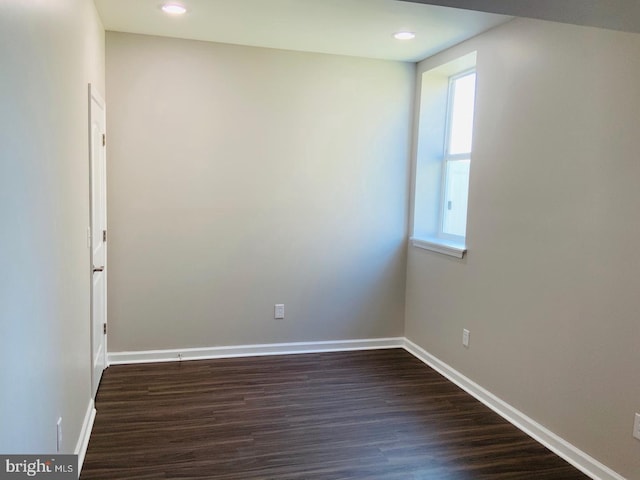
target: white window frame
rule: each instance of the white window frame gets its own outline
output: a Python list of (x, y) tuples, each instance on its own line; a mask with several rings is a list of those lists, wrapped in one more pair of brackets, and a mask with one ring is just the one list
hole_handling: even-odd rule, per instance
[(444, 146), (443, 150), (442, 167), (440, 186), (440, 198), (441, 196), (439, 212), (438, 237), (456, 243), (465, 244), (466, 236), (449, 234), (444, 232), (445, 210), (447, 206), (446, 194), (448, 163), (453, 161), (466, 160), (471, 160), (473, 148), (473, 138), (470, 152), (453, 154), (449, 154), (453, 120), (453, 105), (455, 93), (455, 82), (460, 79), (470, 75), (475, 74), (477, 79), (476, 68), (473, 67), (450, 76), (448, 85), (447, 111), (446, 116)]
[[(466, 254), (466, 237), (444, 233), (446, 197), (446, 171), (447, 163), (459, 159), (469, 159), (470, 167), (472, 152), (459, 154), (449, 154), (453, 111), (453, 98), (455, 93), (449, 85), (456, 80), (472, 73), (477, 74), (476, 64), (477, 52), (473, 51), (460, 57), (439, 63), (427, 60), (418, 65), (416, 101), (416, 122), (414, 126), (414, 156), (411, 211), (412, 231), (410, 242), (412, 246), (460, 258)], [(476, 114), (474, 104), (474, 126)]]

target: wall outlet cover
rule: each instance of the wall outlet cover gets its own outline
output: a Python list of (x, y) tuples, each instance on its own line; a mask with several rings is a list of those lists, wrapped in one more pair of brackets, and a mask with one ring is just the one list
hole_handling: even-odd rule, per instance
[(463, 346), (468, 348), (469, 346), (470, 334), (469, 330), (465, 329), (463, 329)]
[(640, 413), (635, 413), (634, 426), (633, 431), (633, 435), (636, 439), (640, 440)]
[(284, 304), (276, 304), (274, 310), (274, 318), (277, 319), (284, 319)]

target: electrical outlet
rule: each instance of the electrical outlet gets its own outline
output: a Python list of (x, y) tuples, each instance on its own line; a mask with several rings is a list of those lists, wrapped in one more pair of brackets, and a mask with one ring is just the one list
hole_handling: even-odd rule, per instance
[(276, 304), (274, 308), (274, 318), (277, 319), (284, 319), (284, 314), (285, 316), (284, 309), (284, 304)]
[(640, 440), (640, 413), (635, 413), (634, 427), (633, 431), (633, 435), (636, 439)]
[(62, 448), (62, 417), (59, 417), (57, 421), (56, 428), (56, 452), (60, 452)]
[(463, 329), (463, 337), (462, 342), (464, 347), (468, 348), (469, 346), (470, 334), (469, 330), (465, 329)]

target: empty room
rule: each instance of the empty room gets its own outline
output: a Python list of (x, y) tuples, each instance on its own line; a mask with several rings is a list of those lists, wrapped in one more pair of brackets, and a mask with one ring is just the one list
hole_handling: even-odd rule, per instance
[(94, 479), (345, 480), (597, 479), (640, 480), (640, 187), (640, 3), (622, 0), (512, 2), (505, 0), (0, 0), (0, 419), (0, 478), (44, 477)]

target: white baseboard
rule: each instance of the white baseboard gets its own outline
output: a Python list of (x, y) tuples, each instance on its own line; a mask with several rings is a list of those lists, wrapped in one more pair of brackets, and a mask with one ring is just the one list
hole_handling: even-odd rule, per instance
[(74, 452), (78, 457), (78, 476), (80, 475), (89, 443), (91, 433), (96, 415), (96, 411), (93, 398), (91, 398), (89, 402), (79, 437)]
[(399, 337), (387, 338), (365, 339), (331, 341), (303, 342), (232, 346), (230, 346), (177, 349), (121, 352), (108, 352), (108, 365), (123, 364), (161, 362), (240, 357), (310, 353), (391, 348), (404, 348), (404, 337)]
[(408, 339), (404, 339), (404, 348), (409, 352), (481, 402), (522, 431), (546, 447), (591, 478), (595, 480), (625, 480), (623, 477), (595, 459), (541, 425), (534, 420), (474, 382), (450, 366), (429, 353)]

